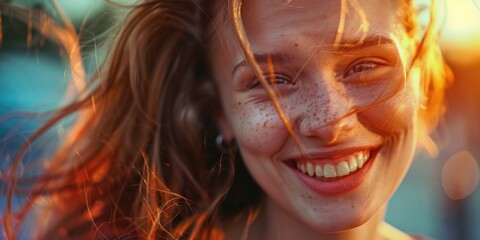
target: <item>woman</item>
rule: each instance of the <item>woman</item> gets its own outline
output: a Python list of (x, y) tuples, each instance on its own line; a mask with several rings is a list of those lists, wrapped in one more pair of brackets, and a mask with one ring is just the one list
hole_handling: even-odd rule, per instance
[[(39, 134), (59, 120), (78, 112), (80, 116), (68, 140), (51, 161), (31, 195), (35, 199), (47, 195), (47, 204), (32, 205), (39, 213), (36, 225), (40, 238), (97, 239), (128, 238), (195, 239), (413, 239), (383, 222), (387, 202), (404, 176), (411, 162), (418, 139), (426, 140), (427, 127), (433, 127), (442, 110), (443, 68), (432, 25), (423, 30), (418, 27), (412, 3), (408, 1), (316, 1), (312, 0), (212, 1), (179, 0), (175, 1), (146, 0), (132, 8), (121, 28), (101, 73), (86, 96), (58, 112)], [(4, 219), (8, 237), (13, 238), (12, 213), (7, 211)]]

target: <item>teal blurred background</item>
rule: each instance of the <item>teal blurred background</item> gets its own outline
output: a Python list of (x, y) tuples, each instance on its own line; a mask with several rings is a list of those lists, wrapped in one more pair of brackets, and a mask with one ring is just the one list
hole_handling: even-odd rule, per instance
[[(444, 53), (455, 76), (455, 83), (448, 89), (446, 118), (440, 123), (438, 132), (434, 134), (434, 138), (439, 144), (439, 155), (433, 158), (421, 150), (417, 155), (410, 170), (402, 184), (391, 200), (386, 217), (388, 222), (404, 231), (446, 240), (465, 239), (480, 239), (480, 191), (478, 187), (478, 176), (468, 170), (477, 169), (480, 156), (480, 84), (480, 0), (447, 0), (440, 11), (446, 20), (441, 42)], [(7, 167), (12, 157), (26, 138), (30, 134), (43, 122), (45, 118), (28, 118), (11, 116), (11, 112), (28, 111), (44, 111), (53, 110), (65, 101), (65, 93), (71, 86), (72, 73), (67, 53), (57, 44), (43, 37), (35, 30), (29, 37), (28, 22), (9, 16), (2, 12), (2, 40), (0, 47), (0, 177), (5, 175)], [(122, 15), (120, 11), (101, 0), (58, 0), (79, 33), (82, 50), (82, 57), (88, 73), (93, 73), (104, 55), (102, 44), (108, 36), (104, 33), (115, 24)], [(44, 157), (62, 138), (62, 133), (68, 129), (69, 120), (59, 124), (37, 144), (31, 146), (24, 160), (24, 166), (35, 166), (35, 160)], [(0, 0), (0, 4), (16, 4), (27, 9), (41, 9), (49, 14), (60, 23), (60, 16), (49, 0), (22, 0), (10, 1)], [(470, 161), (459, 159), (453, 155), (464, 150), (470, 154)], [(446, 163), (451, 162), (455, 167), (459, 160), (467, 165), (463, 168), (459, 167), (457, 175)], [(0, 195), (0, 213), (4, 204), (4, 198)], [(25, 199), (18, 197), (16, 204), (22, 203)], [(0, 188), (5, 188), (4, 183), (0, 183)], [(422, 4), (428, 1), (417, 1)]]

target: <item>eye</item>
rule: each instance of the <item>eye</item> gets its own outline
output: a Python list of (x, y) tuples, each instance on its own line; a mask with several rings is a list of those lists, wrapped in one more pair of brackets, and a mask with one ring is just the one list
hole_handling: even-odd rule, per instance
[[(273, 87), (277, 85), (294, 85), (295, 83), (292, 79), (285, 75), (281, 74), (271, 74), (267, 75), (264, 75), (265, 80)], [(248, 88), (251, 89), (262, 87), (260, 80), (257, 78), (255, 78), (252, 82)]]
[(344, 74), (343, 78), (347, 78), (356, 74), (361, 73), (362, 73), (375, 69), (381, 65), (381, 63), (373, 61), (364, 61), (356, 63), (354, 65), (348, 68)]

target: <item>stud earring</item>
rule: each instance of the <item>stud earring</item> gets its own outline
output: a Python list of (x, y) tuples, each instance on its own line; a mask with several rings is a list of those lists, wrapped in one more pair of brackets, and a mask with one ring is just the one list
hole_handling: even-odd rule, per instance
[(225, 140), (222, 134), (218, 134), (215, 139), (216, 146), (219, 151), (222, 151), (226, 149), (226, 145)]

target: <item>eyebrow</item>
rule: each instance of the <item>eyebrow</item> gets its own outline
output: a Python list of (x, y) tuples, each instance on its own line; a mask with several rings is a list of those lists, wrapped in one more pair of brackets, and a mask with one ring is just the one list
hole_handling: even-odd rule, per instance
[[(375, 35), (369, 35), (364, 38), (358, 39), (352, 39), (344, 38), (334, 51), (335, 52), (343, 53), (348, 53), (375, 46), (383, 45), (388, 44), (394, 45), (396, 43), (391, 39), (381, 35), (373, 34)], [(272, 53), (253, 53), (254, 58), (258, 64), (268, 64), (269, 62), (276, 63), (282, 63), (293, 60), (293, 56), (278, 52)], [(232, 74), (234, 74), (238, 69), (242, 67), (249, 66), (248, 62), (244, 59), (235, 65), (233, 69)]]
[[(289, 61), (290, 61), (294, 58), (292, 56), (279, 52), (275, 52), (273, 53), (253, 53), (254, 58), (258, 64), (268, 64), (269, 62), (276, 63), (281, 63)], [(234, 66), (232, 73), (233, 74), (234, 73), (241, 67), (249, 66), (248, 62), (244, 59)]]
[(369, 35), (363, 38), (359, 39), (352, 39), (344, 38), (342, 41), (337, 47), (336, 51), (341, 52), (351, 52), (366, 48), (387, 44), (391, 44), (394, 45), (395, 43), (393, 40), (387, 37), (380, 35), (375, 34), (373, 35)]

